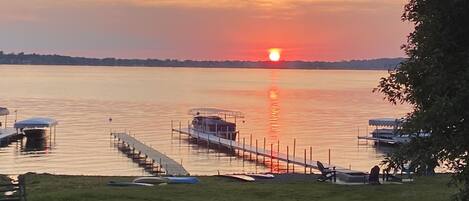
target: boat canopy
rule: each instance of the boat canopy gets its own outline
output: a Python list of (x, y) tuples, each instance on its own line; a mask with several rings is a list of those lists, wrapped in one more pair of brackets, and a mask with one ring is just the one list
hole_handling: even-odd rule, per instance
[(244, 114), (242, 112), (230, 110), (221, 109), (213, 108), (194, 108), (190, 110), (189, 110), (188, 114), (196, 116), (198, 115), (209, 116), (215, 115), (216, 116), (224, 116), (236, 118), (244, 118)]
[(369, 125), (372, 126), (379, 126), (396, 127), (401, 126), (403, 122), (402, 120), (394, 118), (377, 118), (375, 119), (370, 119), (369, 121)]
[(10, 114), (8, 113), (10, 113), (8, 109), (3, 107), (0, 107), (0, 116), (5, 116)]
[(32, 118), (16, 122), (14, 125), (14, 128), (18, 129), (29, 128), (46, 128), (55, 126), (59, 123), (55, 120), (50, 118), (40, 117), (35, 117), (33, 118)]

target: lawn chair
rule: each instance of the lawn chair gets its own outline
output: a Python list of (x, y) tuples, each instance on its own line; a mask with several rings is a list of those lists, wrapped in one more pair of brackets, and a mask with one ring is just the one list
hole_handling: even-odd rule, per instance
[(369, 179), (369, 184), (376, 185), (376, 184), (380, 184), (379, 180), (379, 176), (380, 168), (378, 166), (374, 166), (371, 170), (370, 172)]
[(318, 181), (324, 182), (322, 181), (331, 180), (331, 182), (334, 176), (335, 171), (328, 168), (325, 168), (323, 164), (319, 161), (317, 161), (317, 166), (320, 172), (321, 172), (321, 176), (322, 177), (318, 178)]

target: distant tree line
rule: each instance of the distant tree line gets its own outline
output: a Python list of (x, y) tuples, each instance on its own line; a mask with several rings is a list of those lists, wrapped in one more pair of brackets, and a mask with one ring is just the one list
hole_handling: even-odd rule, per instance
[(185, 60), (165, 59), (130, 59), (108, 58), (97, 58), (75, 57), (59, 55), (48, 55), (17, 53), (10, 53), (6, 54), (0, 50), (0, 64), (42, 65), (69, 65), (92, 66), (118, 66), (141, 67), (196, 67), (213, 68), (217, 67), (228, 68), (277, 68), (300, 69), (365, 69), (384, 70), (393, 69), (405, 58), (386, 58), (363, 60), (354, 60), (330, 62), (318, 61), (282, 61), (278, 62), (262, 61), (244, 61), (236, 60), (214, 61)]

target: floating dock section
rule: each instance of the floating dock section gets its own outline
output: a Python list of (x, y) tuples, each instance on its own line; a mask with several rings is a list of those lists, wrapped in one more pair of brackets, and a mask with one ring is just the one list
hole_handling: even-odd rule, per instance
[(188, 171), (184, 169), (182, 165), (178, 163), (164, 154), (141, 142), (135, 138), (126, 133), (111, 133), (111, 135), (130, 149), (134, 155), (138, 157), (143, 156), (143, 161), (151, 160), (149, 161), (152, 168), (154, 163), (158, 163), (164, 170), (165, 168), (165, 173), (169, 175), (189, 175)]
[[(295, 157), (295, 149), (291, 150), (292, 156), (288, 154), (288, 146), (287, 149), (287, 154), (282, 153), (273, 151), (273, 144), (270, 144), (271, 149), (264, 148), (265, 144), (264, 143), (264, 147), (253, 146), (249, 144), (246, 144), (244, 139), (240, 142), (218, 137), (214, 135), (207, 134), (202, 132), (198, 132), (189, 127), (190, 128), (172, 128), (172, 131), (180, 134), (184, 134), (201, 141), (205, 141), (209, 145), (216, 145), (225, 147), (229, 149), (235, 150), (242, 151), (244, 157), (244, 153), (255, 154), (257, 162), (257, 157), (260, 156), (270, 158), (272, 164), (273, 160), (287, 162), (287, 168), (289, 164), (293, 164), (305, 167), (305, 173), (307, 168), (312, 168), (318, 170), (317, 161), (312, 160), (312, 155), (310, 152), (310, 159), (307, 159), (307, 150), (304, 150), (304, 158)], [(348, 170), (350, 169), (330, 164), (323, 164), (327, 168), (335, 169), (338, 173), (342, 170)], [(303, 155), (303, 153), (300, 154)]]

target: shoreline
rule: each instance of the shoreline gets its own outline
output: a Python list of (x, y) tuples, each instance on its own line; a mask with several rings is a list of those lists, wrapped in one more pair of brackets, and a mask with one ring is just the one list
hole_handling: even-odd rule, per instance
[(290, 175), (291, 180), (267, 180), (248, 183), (217, 176), (199, 176), (200, 183), (194, 184), (175, 184), (147, 187), (113, 187), (106, 185), (110, 181), (128, 181), (134, 177), (74, 176), (68, 176), (45, 174), (31, 174), (25, 174), (26, 191), (28, 199), (37, 201), (48, 200), (179, 200), (254, 200), (267, 200), (271, 201), (282, 200), (350, 200), (372, 201), (377, 200), (406, 200), (410, 201), (417, 200), (447, 200), (457, 189), (446, 185), (450, 179), (450, 175), (444, 174), (439, 174), (435, 176), (417, 177), (414, 182), (397, 185), (337, 185), (325, 182), (319, 182), (313, 177), (294, 177), (297, 175)]

